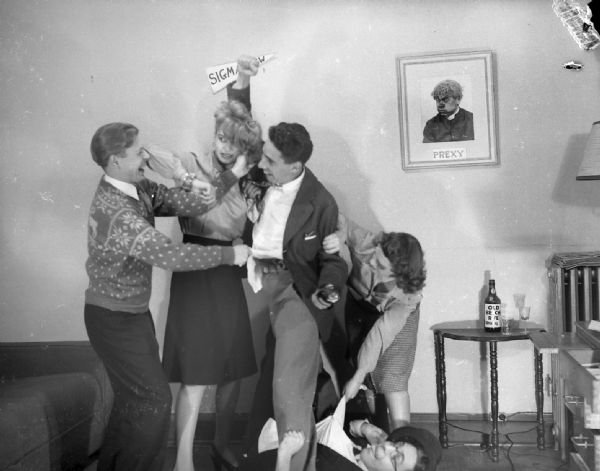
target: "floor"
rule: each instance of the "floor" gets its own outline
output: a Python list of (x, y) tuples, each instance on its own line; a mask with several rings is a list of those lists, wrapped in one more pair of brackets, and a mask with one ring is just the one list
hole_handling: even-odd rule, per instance
[[(487, 452), (483, 451), (477, 446), (455, 445), (443, 451), (442, 460), (438, 466), (436, 471), (530, 471), (534, 470), (543, 471), (573, 471), (577, 468), (571, 468), (566, 464), (561, 462), (559, 453), (552, 450), (541, 451), (531, 445), (516, 445), (509, 449), (508, 445), (503, 446), (498, 463), (493, 463)], [(210, 459), (210, 450), (209, 445), (199, 444), (195, 449), (195, 461), (196, 471), (216, 471)], [(163, 471), (171, 471), (175, 460), (175, 449), (169, 449), (169, 455)]]
[[(514, 425), (510, 432), (500, 430), (500, 457), (498, 462), (494, 463), (485, 447), (477, 443), (465, 444), (469, 434), (478, 439), (479, 433), (473, 435), (471, 425), (467, 424), (468, 430), (460, 427), (465, 422), (456, 422), (457, 428), (450, 428), (449, 433), (451, 444), (448, 449), (443, 450), (442, 459), (437, 468), (438, 471), (579, 471), (577, 467), (572, 464), (563, 463), (560, 458), (560, 452), (554, 450), (552, 446), (544, 450), (538, 450), (535, 441), (535, 435), (528, 423)], [(214, 468), (210, 455), (210, 444), (206, 442), (198, 442), (195, 446), (194, 459), (196, 471), (221, 471)], [(169, 448), (166, 462), (163, 471), (172, 471), (174, 465), (176, 451), (174, 446)], [(433, 423), (421, 424), (414, 423), (415, 426), (422, 426), (437, 435), (437, 424)], [(85, 469), (85, 471), (96, 471), (95, 463)], [(463, 444), (455, 444), (451, 443), (458, 437), (462, 440)], [(234, 448), (241, 445), (233, 443)]]
[[(508, 434), (501, 435), (500, 442), (501, 446), (499, 462), (494, 463), (485, 447), (475, 444), (451, 444), (448, 449), (443, 450), (442, 460), (438, 466), (436, 471), (574, 471), (579, 469), (561, 461), (560, 452), (556, 451), (551, 447), (545, 450), (538, 450), (535, 444), (535, 435), (530, 433), (523, 438), (518, 436), (518, 432), (512, 432)], [(210, 445), (206, 443), (198, 443), (195, 448), (195, 461), (196, 471), (221, 471), (214, 468), (210, 458)], [(168, 458), (163, 471), (171, 471), (175, 460), (175, 449), (170, 447)], [(427, 428), (437, 435), (437, 424), (412, 424)], [(453, 435), (451, 430), (449, 436), (452, 442)], [(528, 424), (522, 424), (528, 428)]]

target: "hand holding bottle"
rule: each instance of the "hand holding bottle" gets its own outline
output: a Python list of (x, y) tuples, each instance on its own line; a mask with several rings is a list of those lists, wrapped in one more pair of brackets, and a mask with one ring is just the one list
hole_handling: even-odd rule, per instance
[(333, 284), (326, 284), (326, 285), (316, 290), (311, 297), (312, 302), (317, 308), (322, 310), (330, 307), (339, 300), (340, 296), (338, 291)]

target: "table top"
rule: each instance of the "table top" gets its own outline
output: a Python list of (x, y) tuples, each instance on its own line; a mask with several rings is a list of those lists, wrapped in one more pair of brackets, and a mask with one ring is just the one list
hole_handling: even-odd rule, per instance
[(516, 320), (512, 323), (519, 328), (511, 328), (510, 334), (503, 334), (500, 332), (487, 332), (484, 330), (483, 321), (477, 320), (466, 320), (464, 321), (453, 321), (436, 324), (430, 327), (436, 334), (438, 333), (445, 337), (457, 340), (494, 341), (529, 340), (530, 333), (544, 331), (544, 327), (533, 322)]

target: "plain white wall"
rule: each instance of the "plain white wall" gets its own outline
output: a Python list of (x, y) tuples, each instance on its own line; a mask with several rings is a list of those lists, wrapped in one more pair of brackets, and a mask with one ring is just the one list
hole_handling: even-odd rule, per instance
[[(502, 300), (511, 304), (514, 292), (526, 292), (533, 320), (545, 325), (548, 287), (545, 264), (553, 252), (598, 249), (600, 186), (595, 182), (576, 182), (575, 177), (588, 133), (600, 107), (598, 51), (581, 51), (552, 11), (550, 0), (338, 1), (147, 1), (63, 0), (33, 1), (1, 0), (0, 5), (0, 43), (2, 103), (0, 122), (2, 192), (0, 196), (1, 236), (0, 341), (86, 339), (82, 313), (87, 278), (85, 273), (87, 212), (101, 171), (91, 160), (88, 149), (91, 136), (100, 125), (110, 121), (131, 121), (142, 130), (142, 139), (175, 149), (200, 150), (212, 134), (212, 112), (223, 94), (212, 95), (204, 68), (235, 60), (239, 54), (278, 54), (253, 81), (254, 115), (265, 127), (281, 120), (305, 123), (316, 145), (309, 165), (337, 199), (342, 211), (372, 230), (407, 231), (419, 237), (426, 252), (428, 271), (415, 366), (410, 385), (413, 412), (437, 412), (432, 325), (443, 321), (480, 318), (479, 305), (485, 270), (490, 270)], [(499, 166), (405, 172), (401, 167), (396, 67), (396, 56), (465, 49), (492, 50), (496, 56)], [(446, 341), (448, 412), (487, 411), (488, 374), (476, 344)], [(532, 348), (526, 341), (499, 345), (500, 411), (534, 411)], [(170, 274), (156, 269), (151, 306), (162, 345)], [(259, 357), (266, 320), (261, 297), (249, 296)], [(180, 238), (175, 219), (160, 220), (158, 228)], [(585, 64), (581, 71), (566, 71), (561, 65), (571, 59)], [(240, 408), (247, 409), (253, 382), (249, 379)]]

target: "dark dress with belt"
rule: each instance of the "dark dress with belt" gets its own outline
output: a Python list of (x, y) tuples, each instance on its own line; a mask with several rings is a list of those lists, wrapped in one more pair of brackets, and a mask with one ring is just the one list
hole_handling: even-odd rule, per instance
[[(236, 266), (222, 265), (207, 270), (180, 272), (174, 272), (172, 276), (170, 297), (163, 354), (163, 365), (170, 381), (191, 385), (203, 385), (222, 384), (252, 375), (257, 371), (249, 314), (242, 282), (242, 270)], [(233, 240), (242, 235), (246, 218), (246, 203), (238, 186), (234, 186), (223, 197), (219, 205), (202, 216), (191, 218), (179, 218), (184, 237), (184, 242), (202, 245), (231, 245)], [(180, 154), (185, 169), (210, 182), (221, 170), (213, 155)]]

